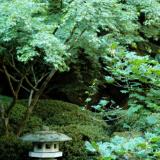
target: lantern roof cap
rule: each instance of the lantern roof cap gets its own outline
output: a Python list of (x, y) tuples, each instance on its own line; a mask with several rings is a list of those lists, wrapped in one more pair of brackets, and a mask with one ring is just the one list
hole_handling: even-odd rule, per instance
[(27, 134), (21, 137), (21, 140), (25, 141), (34, 142), (58, 142), (69, 141), (73, 139), (71, 138), (66, 135), (61, 133), (57, 133), (56, 131), (38, 131), (32, 134)]

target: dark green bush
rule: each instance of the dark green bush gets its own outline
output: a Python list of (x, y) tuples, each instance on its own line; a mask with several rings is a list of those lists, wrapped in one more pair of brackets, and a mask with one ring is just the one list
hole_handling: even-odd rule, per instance
[(12, 136), (7, 137), (5, 136), (1, 136), (0, 139), (0, 160), (29, 160), (28, 156), (28, 152), (31, 147), (31, 145), (29, 144), (24, 143), (18, 139), (16, 138), (18, 137)]
[[(13, 108), (10, 119), (11, 124), (11, 128), (13, 132), (17, 130), (17, 128), (20, 124), (25, 112), (26, 112), (26, 108), (25, 105), (19, 103)], [(24, 132), (32, 132), (37, 130), (41, 130), (39, 129), (42, 128), (43, 123), (41, 118), (36, 116), (37, 115), (33, 115), (29, 118), (26, 128), (25, 127)]]
[(83, 124), (83, 125), (91, 123), (92, 124), (97, 125), (102, 127), (106, 127), (106, 123), (103, 121), (101, 116), (97, 114), (95, 114), (89, 111), (85, 110), (85, 111), (83, 110), (77, 105), (61, 101), (53, 100), (41, 100), (37, 105), (36, 109), (34, 111), (34, 115), (35, 115), (39, 117), (48, 125), (53, 125), (51, 126), (58, 125), (64, 125), (64, 126), (72, 124)]

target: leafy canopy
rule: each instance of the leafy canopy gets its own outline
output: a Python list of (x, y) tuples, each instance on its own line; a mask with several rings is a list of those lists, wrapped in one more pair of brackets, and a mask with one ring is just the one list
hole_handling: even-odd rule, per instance
[(24, 1), (16, 0), (12, 1), (12, 3), (9, 1), (1, 0), (0, 13), (0, 40), (1, 56), (4, 56), (6, 58), (13, 56), (19, 61), (25, 63), (29, 61), (33, 61), (37, 57), (43, 57), (44, 61), (50, 64), (57, 69), (62, 70), (66, 68), (65, 59), (71, 55), (65, 51), (67, 47), (55, 36), (53, 34), (54, 29), (55, 25), (48, 21), (47, 11), (48, 7), (48, 3), (42, 2), (41, 1), (25, 0)]

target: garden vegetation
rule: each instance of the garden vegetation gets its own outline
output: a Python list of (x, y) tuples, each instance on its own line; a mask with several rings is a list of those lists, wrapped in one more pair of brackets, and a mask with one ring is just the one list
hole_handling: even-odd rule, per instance
[[(0, 159), (4, 160), (9, 159), (19, 160), (23, 155), (26, 160), (26, 154), (30, 148), (30, 144), (23, 144), (17, 138), (26, 133), (41, 130), (43, 125), (47, 125), (52, 129), (66, 133), (72, 137), (73, 141), (63, 146), (66, 160), (90, 160), (143, 159), (152, 160), (160, 158), (160, 56), (160, 32), (159, 28), (160, 24), (160, 0), (0, 0), (0, 114), (0, 152), (2, 153)], [(62, 101), (48, 100), (45, 99), (58, 99)], [(16, 150), (12, 150), (13, 146), (17, 146)], [(3, 149), (5, 147), (7, 151)]]

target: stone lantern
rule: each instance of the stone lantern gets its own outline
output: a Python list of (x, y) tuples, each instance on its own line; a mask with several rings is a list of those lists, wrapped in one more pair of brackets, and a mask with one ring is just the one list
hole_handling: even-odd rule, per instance
[(61, 142), (73, 140), (71, 138), (66, 135), (59, 133), (58, 133), (54, 131), (38, 131), (33, 134), (29, 134), (25, 135), (22, 137), (20, 138), (24, 141), (28, 141), (33, 143), (33, 151), (31, 152), (29, 152), (29, 157), (31, 157), (41, 159), (46, 159), (55, 160), (54, 158), (62, 157), (62, 153), (63, 152), (59, 151), (59, 143)]

